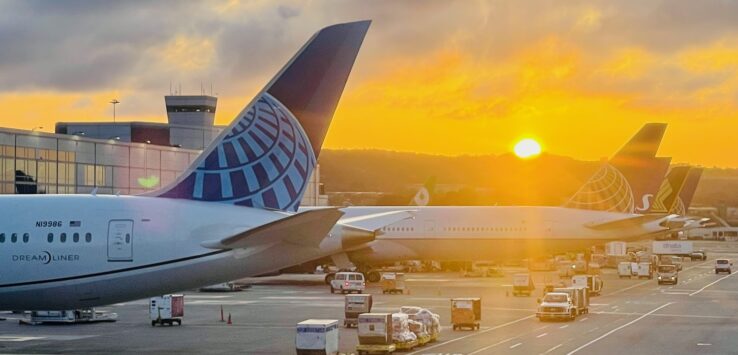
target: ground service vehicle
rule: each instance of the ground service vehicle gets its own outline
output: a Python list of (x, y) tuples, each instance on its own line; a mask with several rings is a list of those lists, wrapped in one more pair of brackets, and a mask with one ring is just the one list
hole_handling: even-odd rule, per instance
[(557, 319), (574, 320), (576, 317), (578, 312), (569, 293), (561, 292), (551, 292), (546, 294), (542, 300), (540, 300), (538, 310), (536, 313), (536, 317), (543, 321), (550, 319)]
[(659, 285), (667, 283), (674, 284), (674, 285), (678, 283), (678, 270), (676, 265), (663, 264), (658, 267), (657, 272), (657, 277)]
[(357, 326), (359, 314), (370, 313), (373, 302), (372, 295), (368, 294), (359, 294), (357, 295), (345, 295), (345, 315), (344, 326), (348, 328)]
[(166, 324), (171, 325), (174, 323), (181, 325), (184, 312), (184, 295), (180, 294), (174, 294), (172, 295), (166, 295), (158, 297), (154, 297), (150, 299), (150, 313), (151, 325), (154, 326), (157, 324), (162, 325)]
[(567, 293), (570, 297), (577, 311), (577, 315), (583, 314), (587, 314), (589, 310), (589, 298), (588, 293), (585, 287), (572, 286), (574, 287), (554, 288), (553, 292), (558, 293)]
[(335, 291), (339, 291), (343, 294), (344, 293), (353, 293), (351, 292), (362, 293), (365, 288), (365, 284), (364, 275), (360, 273), (356, 272), (337, 272), (335, 277), (330, 283), (330, 287), (331, 293), (335, 293)]
[(715, 263), (715, 274), (719, 274), (721, 272), (726, 272), (729, 274), (733, 273), (732, 272), (732, 266), (733, 264), (727, 259), (717, 259)]
[(652, 245), (652, 253), (659, 255), (669, 255), (690, 256), (693, 251), (693, 241), (671, 241), (654, 241)]
[(706, 252), (703, 250), (697, 250), (693, 252), (692, 252), (690, 256), (691, 259), (694, 260), (705, 261), (707, 258)]
[(675, 265), (677, 269), (677, 271), (682, 271), (683, 267), (682, 257), (673, 255), (662, 255), (659, 260), (660, 264), (671, 265)]
[(392, 314), (388, 313), (365, 313), (359, 315), (357, 332), (359, 341), (359, 345), (357, 345), (357, 353), (361, 355), (378, 352), (383, 353), (392, 353), (397, 349), (393, 342), (392, 325)]
[(472, 330), (477, 330), (480, 328), (481, 314), (481, 298), (455, 298), (451, 300), (451, 314), (453, 330), (465, 328), (469, 328)]
[(633, 272), (632, 267), (633, 263), (625, 261), (618, 263), (618, 274), (619, 278), (630, 278), (633, 274)]
[(649, 262), (639, 262), (634, 264), (638, 267), (635, 270), (634, 274), (639, 278), (643, 278), (652, 279), (653, 277), (653, 268), (651, 263)]
[(199, 291), (204, 292), (231, 292), (240, 291), (241, 289), (232, 282), (224, 282), (226, 283), (221, 283), (208, 286), (200, 288)]
[(599, 275), (576, 275), (572, 277), (572, 285), (574, 286), (583, 287), (587, 289), (588, 295), (595, 296), (600, 294), (603, 286), (603, 282)]
[(530, 274), (524, 273), (521, 273), (513, 275), (513, 296), (530, 296), (535, 288), (533, 281)]
[(489, 261), (477, 261), (472, 263), (470, 270), (465, 270), (464, 277), (501, 277), (502, 275), (499, 271), (496, 263)]
[(54, 311), (31, 311), (30, 320), (23, 319), (19, 321), (22, 324), (34, 325), (43, 324), (63, 324), (84, 323), (107, 322), (115, 322), (117, 319), (117, 313), (96, 312), (94, 308), (89, 308), (85, 309), (68, 310)]
[(297, 355), (328, 354), (338, 354), (339, 339), (338, 320), (332, 320), (310, 319), (297, 324), (295, 342)]
[(405, 282), (405, 273), (383, 273), (380, 283), (381, 283), (382, 291), (385, 294), (395, 294), (397, 293), (404, 294), (406, 289)]

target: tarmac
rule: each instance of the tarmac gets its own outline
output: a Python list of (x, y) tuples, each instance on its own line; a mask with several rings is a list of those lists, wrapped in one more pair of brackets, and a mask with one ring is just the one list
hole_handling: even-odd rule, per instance
[[(625, 353), (652, 354), (737, 353), (738, 346), (738, 276), (714, 273), (714, 258), (726, 257), (738, 263), (738, 243), (722, 242), (695, 242), (696, 246), (708, 251), (708, 261), (685, 262), (677, 285), (658, 285), (655, 279), (619, 279), (613, 269), (603, 269), (604, 288), (601, 296), (592, 297), (590, 312), (573, 321), (541, 322), (534, 315), (545, 280), (559, 281), (556, 273), (532, 272), (537, 288), (532, 297), (513, 297), (510, 292), (513, 273), (525, 271), (521, 268), (505, 268), (505, 278), (464, 278), (458, 273), (426, 273), (406, 274), (409, 295), (383, 295), (379, 285), (370, 285), (366, 291), (374, 295), (374, 312), (396, 312), (403, 305), (422, 306), (441, 316), (442, 329), (439, 341), (411, 350), (405, 354), (620, 354)], [(0, 348), (0, 353), (138, 353), (283, 354), (294, 353), (295, 324), (310, 318), (343, 320), (344, 295), (330, 293), (322, 275), (283, 275), (276, 277), (244, 280), (253, 286), (240, 292), (219, 293), (185, 292), (185, 316), (182, 326), (151, 327), (148, 311), (148, 299), (123, 303), (97, 309), (118, 313), (118, 321), (113, 323), (31, 326), (17, 324), (21, 314), (0, 313)], [(450, 299), (454, 297), (482, 297), (483, 309), (480, 331), (452, 331), (450, 321)], [(356, 330), (340, 327), (340, 352), (353, 353), (358, 342)], [(221, 321), (221, 306), (226, 319), (230, 315), (232, 324)]]

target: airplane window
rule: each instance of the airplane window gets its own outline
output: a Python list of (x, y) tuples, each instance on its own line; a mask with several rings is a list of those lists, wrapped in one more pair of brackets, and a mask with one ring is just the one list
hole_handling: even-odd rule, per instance
[[(77, 234), (75, 235), (73, 235), (73, 242), (77, 243), (78, 241), (79, 243), (79, 235)], [(65, 235), (65, 233), (62, 233), (62, 235)]]
[(17, 233), (12, 233), (11, 237), (11, 241), (12, 243), (16, 243), (17, 241)]
[(54, 242), (53, 241), (53, 233), (49, 233), (47, 236), (47, 241), (50, 243)]
[(66, 241), (66, 234), (64, 233), (63, 232), (60, 236), (60, 242), (65, 243)]
[(0, 243), (4, 243), (5, 241), (5, 233), (0, 233)]
[[(86, 242), (88, 242), (88, 243), (92, 241), (92, 237), (91, 233), (86, 233), (85, 238)], [(77, 233), (74, 234), (77, 235)]]
[(28, 233), (24, 233), (23, 236), (23, 241), (24, 243), (28, 243), (30, 238), (29, 234)]

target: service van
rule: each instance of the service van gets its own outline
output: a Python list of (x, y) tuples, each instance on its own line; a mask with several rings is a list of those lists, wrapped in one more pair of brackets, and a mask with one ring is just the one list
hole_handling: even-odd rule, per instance
[(718, 274), (722, 272), (726, 272), (729, 274), (733, 273), (732, 272), (732, 266), (733, 264), (727, 259), (716, 259), (715, 264), (715, 274)]
[(342, 293), (362, 293), (365, 288), (365, 281), (363, 273), (353, 272), (339, 272), (335, 274), (335, 278), (330, 282), (330, 287), (331, 293), (335, 293), (336, 291), (340, 291)]

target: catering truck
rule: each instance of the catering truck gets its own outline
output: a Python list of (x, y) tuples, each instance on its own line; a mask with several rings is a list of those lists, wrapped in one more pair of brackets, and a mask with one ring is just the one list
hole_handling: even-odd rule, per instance
[(668, 241), (654, 241), (652, 245), (652, 253), (656, 255), (673, 255), (685, 257), (691, 257), (693, 250), (693, 241), (678, 241), (670, 240)]

